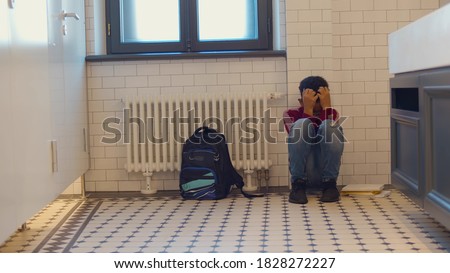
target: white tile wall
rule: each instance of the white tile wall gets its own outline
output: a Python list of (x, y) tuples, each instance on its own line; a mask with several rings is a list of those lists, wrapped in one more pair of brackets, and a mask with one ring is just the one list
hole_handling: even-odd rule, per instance
[[(287, 63), (288, 71), (287, 75), (289, 99), (288, 106), (295, 106), (298, 95), (298, 83), (304, 75), (323, 75), (329, 80), (333, 94), (332, 98), (334, 106), (340, 110), (341, 115), (350, 117), (344, 124), (344, 132), (349, 142), (346, 146), (342, 162), (340, 182), (344, 184), (353, 183), (390, 183), (389, 104), (387, 34), (420, 17), (438, 8), (441, 3), (437, 0), (327, 0), (318, 2), (313, 0), (286, 0), (287, 40)], [(321, 23), (311, 19), (311, 14), (330, 14), (330, 16), (321, 18)], [(331, 63), (331, 69), (321, 65), (324, 63)], [(324, 41), (332, 41), (331, 44)]]
[[(86, 175), (86, 191), (138, 191), (144, 178), (139, 174), (124, 171), (125, 153), (123, 146), (101, 144), (100, 139), (106, 135), (100, 125), (105, 117), (114, 116), (121, 117), (121, 97), (132, 94), (147, 94), (171, 92), (226, 92), (238, 90), (249, 92), (260, 90), (283, 92), (287, 96), (271, 104), (273, 112), (279, 119), (285, 108), (297, 106), (298, 84), (303, 77), (320, 74), (329, 80), (333, 94), (332, 101), (342, 116), (350, 117), (343, 125), (348, 142), (345, 147), (339, 182), (343, 184), (356, 183), (390, 183), (389, 106), (388, 80), (390, 76), (387, 65), (388, 55), (387, 34), (392, 31), (428, 13), (448, 1), (427, 0), (280, 0), (280, 20), (282, 40), (280, 45), (287, 50), (287, 58), (250, 58), (165, 61), (143, 61), (88, 63), (88, 82), (91, 162), (91, 169)], [(274, 164), (271, 173), (270, 185), (289, 185), (287, 151), (284, 132), (277, 132), (278, 144), (270, 145), (270, 156)], [(95, 0), (87, 0), (86, 4), (87, 20), (88, 54), (102, 53), (99, 47), (100, 39), (96, 35), (98, 26), (93, 24), (99, 5)], [(161, 173), (153, 175), (159, 189), (178, 189), (177, 173)]]
[[(102, 143), (101, 139), (105, 134), (101, 126), (105, 118), (122, 116), (121, 99), (128, 95), (135, 94), (163, 93), (172, 92), (180, 93), (189, 92), (228, 92), (236, 90), (247, 92), (263, 90), (286, 93), (286, 62), (284, 58), (253, 58), (249, 59), (234, 59), (196, 60), (192, 62), (180, 61), (151, 61), (89, 63), (88, 76), (92, 84), (88, 85), (91, 153), (91, 168), (86, 177), (87, 191), (138, 191), (144, 179), (141, 174), (127, 173), (124, 168), (126, 157), (125, 149), (120, 143), (116, 145), (109, 145)], [(275, 165), (272, 170), (271, 185), (284, 185), (288, 178), (287, 159), (279, 160), (279, 156), (286, 157), (286, 148), (279, 144), (271, 145), (271, 157)], [(157, 184), (158, 189), (178, 189), (177, 173), (159, 173), (154, 175), (153, 179)], [(287, 102), (286, 97), (270, 102), (274, 115), (283, 111)], [(276, 135), (276, 125), (274, 129)]]

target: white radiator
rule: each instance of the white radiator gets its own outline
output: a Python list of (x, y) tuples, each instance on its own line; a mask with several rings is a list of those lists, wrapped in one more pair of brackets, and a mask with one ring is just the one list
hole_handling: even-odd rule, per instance
[(245, 189), (250, 191), (259, 188), (251, 182), (252, 172), (257, 171), (259, 181), (261, 177), (261, 171), (265, 170), (266, 187), (268, 182), (268, 171), (271, 165), (269, 158), (268, 143), (266, 138), (269, 134), (270, 125), (268, 121), (269, 111), (267, 104), (268, 99), (280, 97), (278, 93), (241, 93), (212, 94), (210, 93), (196, 94), (158, 95), (152, 96), (127, 98), (125, 102), (125, 133), (125, 144), (127, 148), (127, 162), (125, 167), (128, 172), (142, 172), (146, 179), (145, 189), (140, 190), (144, 193), (155, 193), (156, 189), (151, 184), (151, 178), (154, 172), (180, 171), (182, 146), (185, 140), (191, 136), (196, 128), (204, 125), (212, 127), (225, 135), (234, 167), (238, 170), (243, 170), (245, 174)]

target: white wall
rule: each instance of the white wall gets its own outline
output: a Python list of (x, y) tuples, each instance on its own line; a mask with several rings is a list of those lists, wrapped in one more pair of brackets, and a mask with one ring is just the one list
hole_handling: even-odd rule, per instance
[[(296, 105), (298, 94), (298, 82), (304, 77), (312, 74), (325, 76), (331, 85), (333, 103), (343, 116), (349, 116), (343, 127), (349, 142), (345, 148), (339, 183), (390, 183), (389, 99), (388, 86), (388, 53), (387, 34), (399, 28), (439, 7), (440, 0), (280, 0), (280, 23), (287, 22), (280, 28), (287, 53), (287, 58), (200, 59), (169, 61), (141, 61), (88, 63), (89, 112), (91, 152), (91, 168), (86, 177), (86, 191), (138, 191), (143, 177), (139, 174), (127, 174), (123, 166), (125, 162), (125, 148), (120, 145), (104, 145), (99, 141), (105, 134), (101, 127), (102, 120), (110, 116), (121, 116), (121, 99), (124, 95), (167, 92), (225, 92), (239, 90), (250, 92), (257, 90), (277, 91), (286, 94), (286, 98), (270, 104), (279, 119), (283, 110)], [(274, 165), (271, 171), (270, 186), (287, 186), (289, 179), (285, 133), (281, 131), (278, 135), (279, 143), (270, 146), (270, 155)], [(103, 36), (97, 37), (94, 15), (98, 13), (96, 0), (88, 0), (86, 4), (88, 20), (88, 48), (92, 55), (102, 49), (97, 43), (103, 43)], [(155, 175), (154, 179), (162, 181), (157, 187), (161, 189), (178, 189), (178, 173), (162, 173)]]

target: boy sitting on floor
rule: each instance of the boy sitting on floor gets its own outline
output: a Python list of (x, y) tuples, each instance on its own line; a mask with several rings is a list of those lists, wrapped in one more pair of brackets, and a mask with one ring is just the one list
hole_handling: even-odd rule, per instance
[(291, 174), (291, 191), (289, 197), (289, 202), (293, 203), (304, 204), (308, 202), (306, 191), (308, 185), (320, 184), (322, 190), (321, 202), (336, 202), (340, 200), (340, 194), (337, 188), (336, 182), (339, 174), (340, 164), (344, 146), (344, 138), (342, 128), (335, 122), (338, 118), (338, 112), (331, 107), (331, 101), (329, 88), (327, 81), (323, 78), (319, 76), (311, 76), (302, 80), (299, 87), (301, 98), (298, 99), (300, 106), (299, 108), (286, 110), (284, 113), (284, 119), (285, 127), (289, 135), (288, 140), (289, 170)]

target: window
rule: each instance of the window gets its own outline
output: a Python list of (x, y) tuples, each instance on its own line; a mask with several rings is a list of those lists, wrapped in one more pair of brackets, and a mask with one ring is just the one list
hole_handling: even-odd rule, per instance
[(222, 51), (243, 50), (272, 50), (271, 23), (271, 0), (138, 0), (106, 0), (107, 42), (108, 54), (182, 52)]

